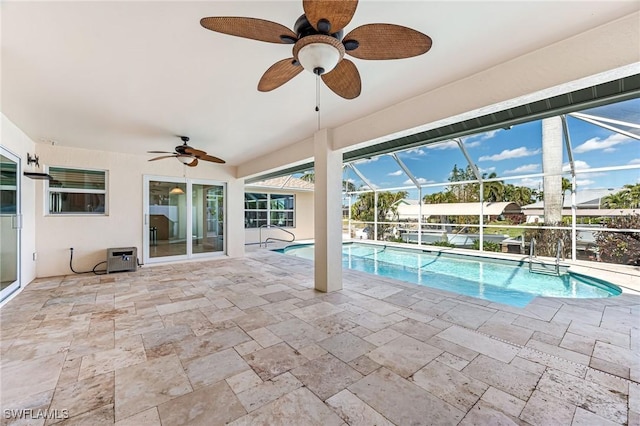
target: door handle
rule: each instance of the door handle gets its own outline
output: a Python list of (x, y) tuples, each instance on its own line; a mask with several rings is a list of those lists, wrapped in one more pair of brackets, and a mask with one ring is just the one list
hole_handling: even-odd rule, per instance
[(13, 215), (12, 218), (12, 228), (15, 229), (22, 229), (22, 215), (20, 214), (18, 215)]

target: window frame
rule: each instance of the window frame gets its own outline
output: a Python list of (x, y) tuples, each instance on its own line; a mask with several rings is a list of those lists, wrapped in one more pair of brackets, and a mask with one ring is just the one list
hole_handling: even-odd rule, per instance
[[(266, 195), (266, 208), (262, 209), (258, 208), (247, 209), (245, 206), (244, 210), (245, 224), (245, 229), (258, 229), (264, 225), (271, 226), (278, 226), (282, 228), (296, 228), (296, 194), (292, 193), (275, 193), (251, 191), (245, 191), (245, 197), (244, 202), (247, 203), (246, 194)], [(287, 197), (291, 197), (293, 201), (292, 202), (292, 209), (272, 209), (272, 195), (279, 196), (282, 198)], [(255, 227), (247, 226), (247, 212), (254, 212), (257, 218), (261, 212), (266, 214), (266, 223)], [(272, 213), (291, 213), (292, 217), (291, 221), (292, 225), (276, 225), (272, 223)], [(264, 221), (264, 219), (257, 219), (260, 221)], [(289, 219), (285, 219), (287, 222)]]
[[(52, 169), (61, 169), (84, 172), (102, 172), (104, 175), (104, 189), (82, 188), (59, 188), (51, 187), (49, 179), (45, 181), (44, 202), (44, 215), (47, 216), (109, 216), (109, 171), (105, 169), (90, 168), (84, 167), (62, 166), (56, 166), (52, 165), (44, 167), (47, 173), (51, 175)], [(52, 193), (83, 194), (93, 194), (104, 195), (104, 210), (95, 212), (79, 211), (70, 212), (60, 211), (58, 212), (52, 211), (51, 200)]]

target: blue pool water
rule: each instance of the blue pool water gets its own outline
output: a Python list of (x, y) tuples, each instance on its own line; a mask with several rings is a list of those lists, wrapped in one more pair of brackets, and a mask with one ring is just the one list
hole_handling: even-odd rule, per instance
[[(582, 275), (562, 272), (561, 276), (530, 273), (527, 262), (496, 260), (471, 256), (443, 254), (435, 251), (403, 249), (372, 245), (350, 243), (343, 245), (343, 267), (417, 284), (520, 307), (527, 305), (532, 299), (538, 296), (578, 298), (598, 298), (615, 296), (621, 294), (621, 289), (614, 285), (601, 280)], [(314, 245), (297, 245), (278, 250), (283, 253), (313, 260)]]

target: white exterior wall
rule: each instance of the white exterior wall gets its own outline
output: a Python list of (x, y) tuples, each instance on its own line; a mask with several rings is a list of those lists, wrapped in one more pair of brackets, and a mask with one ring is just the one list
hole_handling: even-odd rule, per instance
[[(20, 283), (22, 288), (36, 278), (36, 261), (33, 260), (33, 253), (37, 251), (36, 244), (36, 233), (35, 211), (34, 207), (35, 201), (35, 188), (38, 181), (25, 177), (21, 174), (21, 199), (22, 205), (21, 210), (23, 217), (21, 236), (20, 269), (21, 276)], [(2, 114), (0, 114), (0, 144), (5, 148), (21, 158), (22, 171), (35, 171), (37, 170), (27, 165), (27, 153), (33, 155), (35, 151), (35, 143), (7, 118)]]
[[(283, 189), (281, 190), (276, 190), (254, 187), (246, 187), (244, 191), (248, 192), (278, 194), (295, 194), (295, 199), (294, 222), (296, 227), (284, 229), (294, 233), (296, 240), (314, 239), (314, 214), (313, 210), (314, 202), (313, 198), (314, 196), (312, 191), (300, 191)], [(255, 244), (259, 243), (260, 233), (259, 229), (253, 228), (245, 229), (245, 244)], [(269, 237), (287, 239), (291, 236), (277, 229), (262, 229), (262, 236), (263, 240)], [(244, 209), (242, 216), (244, 218)]]
[[(35, 144), (42, 165), (108, 170), (108, 216), (60, 215), (46, 215), (44, 182), (37, 182), (35, 192), (36, 248), (38, 252), (37, 277), (44, 277), (71, 273), (69, 266), (70, 247), (74, 248), (74, 270), (90, 270), (98, 263), (106, 259), (106, 249), (113, 247), (137, 247), (139, 259), (143, 259), (143, 219), (143, 175), (182, 177), (185, 172), (182, 164), (172, 159), (150, 162), (147, 156), (95, 151), (42, 144)], [(202, 162), (197, 168), (186, 168), (186, 177), (227, 182), (227, 208), (226, 223), (227, 251), (230, 256), (242, 256), (244, 252), (244, 243), (232, 235), (242, 235), (243, 181), (235, 180), (235, 168)]]

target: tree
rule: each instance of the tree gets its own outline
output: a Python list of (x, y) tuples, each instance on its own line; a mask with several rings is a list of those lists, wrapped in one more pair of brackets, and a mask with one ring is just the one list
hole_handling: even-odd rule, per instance
[[(499, 202), (504, 201), (506, 188), (502, 181), (490, 181), (483, 183), (483, 197), (485, 202)], [(488, 176), (483, 175), (483, 179), (492, 179), (497, 177), (497, 173), (493, 172)]]
[[(348, 192), (352, 192), (357, 191), (358, 188), (357, 188), (353, 182), (347, 180), (343, 180), (342, 183), (343, 191)], [(311, 183), (315, 183), (315, 173), (312, 171), (308, 171), (301, 176), (300, 179)]]
[[(393, 221), (397, 220), (397, 202), (407, 197), (408, 191), (390, 192), (386, 191), (384, 192), (378, 192), (378, 198), (377, 211), (375, 207), (375, 196), (373, 192), (368, 192), (359, 194), (357, 200), (352, 206), (352, 218), (358, 221), (367, 222), (373, 222), (377, 219), (378, 222), (384, 222), (388, 221), (387, 216), (390, 212)], [(387, 229), (390, 228), (390, 224), (378, 223), (378, 235), (382, 236)]]
[(631, 209), (640, 207), (640, 184), (627, 184), (619, 191), (603, 198), (601, 204), (603, 208), (618, 209)]
[(508, 199), (512, 202), (516, 203), (520, 206), (526, 205), (532, 203), (534, 198), (533, 192), (530, 188), (523, 186), (514, 186)]

